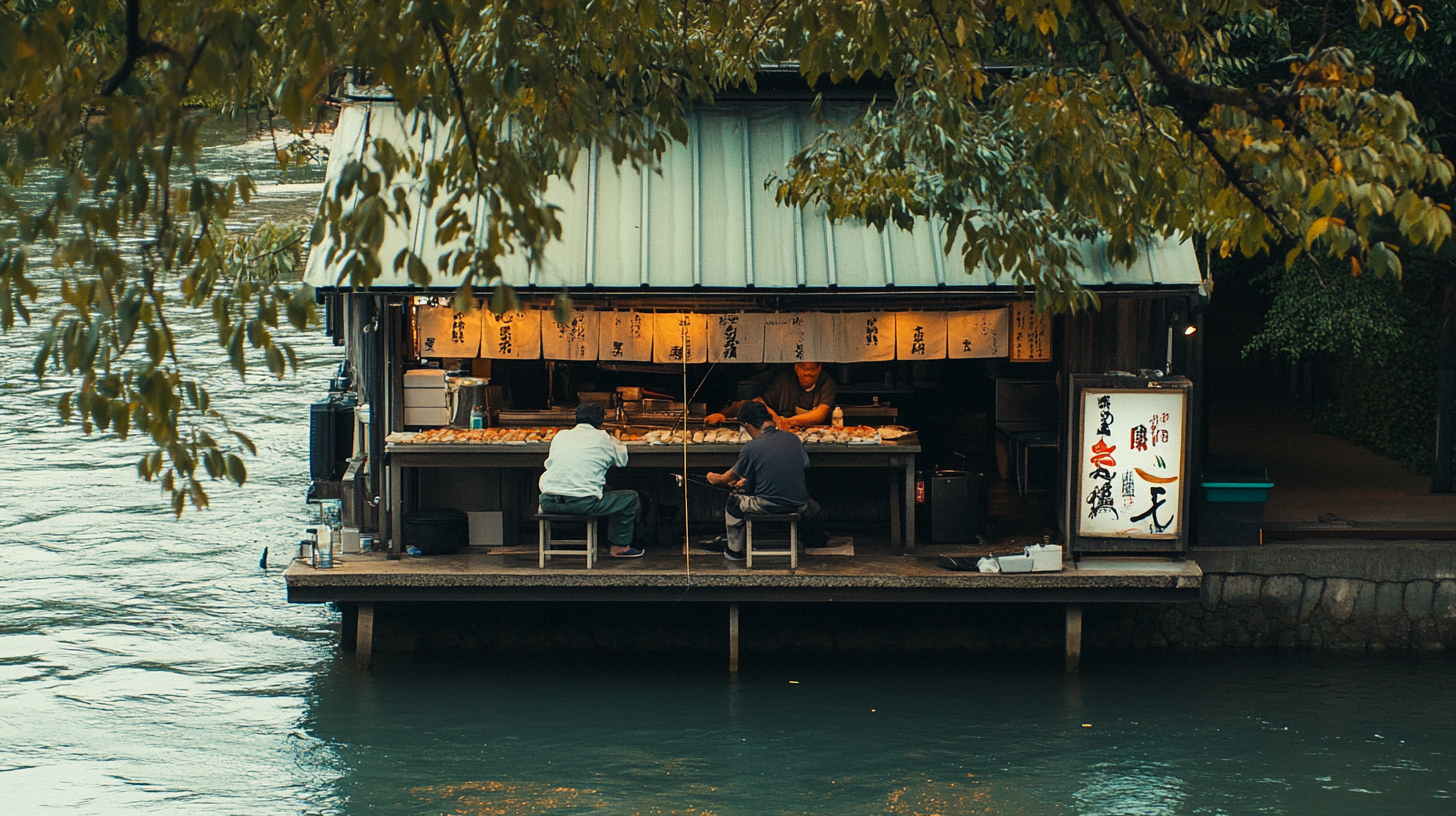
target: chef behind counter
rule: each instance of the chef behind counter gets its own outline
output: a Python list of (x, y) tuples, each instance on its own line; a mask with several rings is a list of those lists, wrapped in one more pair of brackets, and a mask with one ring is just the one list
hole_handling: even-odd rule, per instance
[[(801, 362), (794, 365), (792, 371), (785, 371), (776, 376), (762, 395), (754, 400), (767, 406), (777, 426), (784, 430), (796, 430), (813, 426), (829, 424), (837, 397), (837, 386), (822, 364), (817, 362)], [(747, 400), (731, 403), (724, 412), (707, 415), (705, 423), (711, 425), (721, 424), (730, 417), (736, 417), (738, 410)]]

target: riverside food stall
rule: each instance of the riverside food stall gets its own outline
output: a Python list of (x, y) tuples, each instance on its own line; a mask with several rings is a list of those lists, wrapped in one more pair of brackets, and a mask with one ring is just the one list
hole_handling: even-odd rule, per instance
[[(687, 145), (672, 144), (658, 174), (620, 166), (590, 150), (571, 181), (552, 184), (546, 198), (560, 207), (564, 233), (537, 268), (506, 258), (504, 279), (519, 295), (519, 308), (496, 315), (482, 303), (460, 313), (451, 304), (459, 279), (439, 270), (424, 288), (388, 263), (402, 248), (428, 260), (455, 246), (436, 243), (433, 214), (418, 183), (399, 183), (417, 216), (411, 224), (390, 223), (378, 254), (384, 272), (366, 292), (350, 289), (345, 258), (323, 243), (311, 252), (305, 277), (326, 304), (328, 331), (345, 349), (355, 375), (358, 441), (345, 478), (346, 508), (356, 526), (377, 530), (394, 558), (402, 551), (401, 517), (413, 507), (450, 507), (480, 515), (483, 541), (511, 545), (530, 525), (536, 481), (555, 429), (572, 425), (572, 406), (598, 400), (608, 408), (608, 429), (630, 445), (630, 465), (611, 484), (638, 489), (647, 500), (646, 532), (665, 544), (720, 517), (722, 499), (709, 490), (685, 489), (694, 474), (731, 465), (743, 441), (736, 429), (707, 427), (703, 418), (730, 401), (753, 397), (775, 371), (801, 361), (821, 362), (837, 382), (844, 427), (814, 427), (801, 433), (811, 457), (811, 491), (825, 506), (828, 520), (902, 548), (914, 548), (922, 469), (1006, 471), (1022, 493), (1044, 488), (1055, 499), (1054, 525), (1091, 549), (1106, 531), (1086, 530), (1075, 511), (1084, 507), (1068, 451), (1079, 445), (1069, 393), (1073, 375), (1158, 369), (1188, 374), (1186, 339), (1164, 328), (1188, 317), (1187, 303), (1202, 279), (1189, 244), (1153, 244), (1133, 268), (1112, 265), (1092, 242), (1078, 279), (1100, 293), (1102, 310), (1057, 318), (1035, 312), (1029, 299), (981, 271), (967, 275), (938, 224), (922, 221), (913, 232), (828, 221), (821, 210), (781, 208), (760, 180), (778, 171), (817, 128), (806, 104), (746, 102), (696, 111)], [(352, 158), (370, 164), (379, 138), (428, 155), (433, 146), (388, 99), (361, 98), (344, 106), (330, 155), (330, 185)], [(1043, 386), (1038, 393), (1040, 425), (1004, 407), (998, 393), (1017, 383)], [(1034, 479), (1034, 452), (1052, 453), (1055, 478)], [(550, 307), (562, 288), (572, 295), (573, 309), (561, 322)], [(1183, 539), (1154, 534), (1148, 549), (1178, 549)]]

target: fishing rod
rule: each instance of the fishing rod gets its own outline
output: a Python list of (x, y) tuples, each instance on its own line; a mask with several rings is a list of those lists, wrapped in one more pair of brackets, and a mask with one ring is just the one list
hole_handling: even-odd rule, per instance
[(730, 494), (737, 492), (733, 489), (714, 484), (701, 477), (689, 474), (687, 475), (675, 473), (673, 475), (680, 487), (685, 487), (685, 481), (700, 485), (705, 486), (718, 491)]

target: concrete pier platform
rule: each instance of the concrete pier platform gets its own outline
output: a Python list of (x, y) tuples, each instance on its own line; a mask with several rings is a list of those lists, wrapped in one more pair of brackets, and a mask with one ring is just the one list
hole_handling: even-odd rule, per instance
[(1083, 558), (1079, 564), (1067, 559), (1061, 572), (990, 574), (945, 570), (931, 551), (905, 554), (886, 546), (857, 548), (854, 555), (803, 555), (796, 570), (761, 558), (752, 570), (717, 553), (650, 553), (641, 559), (600, 559), (592, 570), (576, 559), (559, 557), (545, 569), (539, 568), (534, 546), (491, 551), (469, 547), (457, 554), (388, 560), (382, 552), (347, 556), (325, 571), (296, 562), (285, 571), (290, 603), (337, 603), (346, 609), (345, 641), (355, 641), (356, 663), (367, 667), (371, 659), (376, 604), (550, 602), (722, 604), (727, 610), (730, 671), (738, 664), (740, 603), (883, 603), (892, 604), (1031, 603), (1064, 605), (1066, 670), (1079, 670), (1083, 606), (1104, 603), (1188, 603), (1198, 600), (1203, 574), (1197, 563), (1163, 558)]
[(642, 559), (600, 559), (590, 571), (577, 559), (557, 558), (558, 565), (538, 568), (534, 547), (500, 554), (469, 547), (458, 554), (387, 560), (383, 554), (346, 555), (332, 570), (320, 570), (295, 562), (285, 573), (290, 603), (385, 601), (711, 601), (1062, 602), (1170, 602), (1196, 600), (1202, 574), (1196, 562), (1155, 558), (1084, 558), (1079, 565), (1068, 560), (1062, 572), (1006, 574), (949, 571), (938, 566), (934, 555), (896, 555), (888, 551), (842, 556), (801, 556), (797, 570), (762, 557), (751, 571), (714, 553), (689, 556), (649, 554)]

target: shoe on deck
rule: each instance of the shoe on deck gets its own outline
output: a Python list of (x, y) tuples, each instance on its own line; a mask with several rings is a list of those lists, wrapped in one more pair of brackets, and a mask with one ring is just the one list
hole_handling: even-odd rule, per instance
[(637, 558), (641, 557), (645, 554), (645, 550), (634, 547), (630, 547), (620, 553), (610, 553), (611, 557), (616, 558)]
[(744, 553), (725, 548), (723, 552), (724, 557), (728, 560), (738, 562), (744, 561), (746, 557)]

